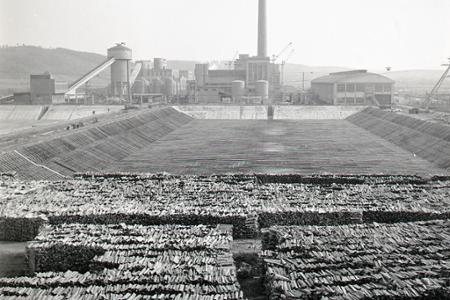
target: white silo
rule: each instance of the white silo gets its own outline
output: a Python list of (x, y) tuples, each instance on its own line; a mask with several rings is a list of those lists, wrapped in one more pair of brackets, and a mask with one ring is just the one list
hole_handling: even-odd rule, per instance
[(127, 95), (130, 72), (129, 64), (132, 59), (132, 50), (126, 47), (122, 44), (117, 44), (117, 45), (107, 50), (107, 54), (108, 58), (115, 58), (116, 60), (111, 66), (111, 92), (112, 96), (118, 97), (122, 97)]
[(269, 103), (269, 85), (268, 81), (262, 80), (260, 80), (256, 82), (256, 96), (261, 98), (261, 102), (264, 103)]
[(245, 94), (245, 82), (240, 80), (234, 80), (236, 81), (232, 81), (232, 94), (233, 102), (236, 103), (241, 103), (242, 101), (242, 99)]

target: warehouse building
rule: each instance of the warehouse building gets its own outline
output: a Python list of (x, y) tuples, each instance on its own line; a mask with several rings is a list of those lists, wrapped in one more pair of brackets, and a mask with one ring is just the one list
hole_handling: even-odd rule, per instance
[(367, 105), (390, 106), (392, 103), (395, 82), (389, 78), (378, 74), (366, 72), (368, 70), (353, 70), (353, 71), (330, 73), (329, 75), (314, 79), (311, 83), (311, 89), (315, 99), (325, 104), (334, 105)]

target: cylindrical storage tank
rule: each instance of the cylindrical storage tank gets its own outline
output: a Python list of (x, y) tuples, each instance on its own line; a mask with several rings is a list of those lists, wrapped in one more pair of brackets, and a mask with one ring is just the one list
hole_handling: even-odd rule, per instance
[(262, 103), (268, 103), (269, 99), (269, 85), (268, 81), (262, 80), (260, 80), (256, 82), (256, 96), (261, 98)]
[(232, 96), (234, 103), (241, 103), (242, 101), (242, 97), (244, 96), (245, 92), (245, 83), (244, 81), (236, 80), (234, 81), (232, 81)]
[(112, 92), (114, 96), (121, 96), (125, 94), (126, 89), (130, 70), (128, 65), (132, 58), (132, 50), (128, 48), (121, 44), (117, 44), (116, 46), (111, 48), (107, 50), (107, 54), (108, 58), (115, 58), (116, 60), (111, 66), (111, 82)]

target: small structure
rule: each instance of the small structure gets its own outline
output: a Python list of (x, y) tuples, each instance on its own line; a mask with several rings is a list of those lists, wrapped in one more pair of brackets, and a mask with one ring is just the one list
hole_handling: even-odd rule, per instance
[(30, 75), (30, 92), (31, 104), (52, 104), (52, 97), (55, 93), (55, 81), (52, 77), (50, 73), (47, 72), (41, 75)]
[(392, 104), (395, 82), (389, 78), (378, 74), (366, 72), (368, 70), (355, 70), (353, 71), (331, 73), (327, 76), (325, 76), (312, 80), (311, 85), (311, 89), (315, 99), (330, 105), (366, 105), (389, 106)]

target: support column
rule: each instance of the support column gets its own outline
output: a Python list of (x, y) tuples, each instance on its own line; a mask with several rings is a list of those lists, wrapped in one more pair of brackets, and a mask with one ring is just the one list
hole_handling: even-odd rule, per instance
[(128, 98), (129, 104), (132, 104), (131, 87), (130, 80), (130, 73), (129, 66), (130, 62), (131, 61), (127, 60), (127, 84)]

